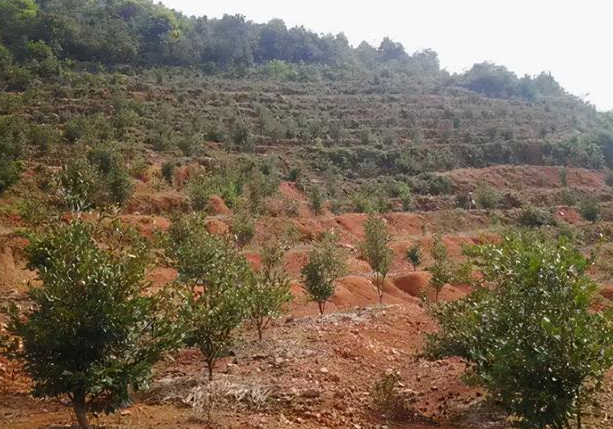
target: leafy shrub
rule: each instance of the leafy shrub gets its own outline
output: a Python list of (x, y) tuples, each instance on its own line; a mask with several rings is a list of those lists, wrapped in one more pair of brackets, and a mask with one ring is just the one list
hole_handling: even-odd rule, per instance
[(562, 203), (563, 204), (569, 206), (574, 206), (577, 202), (577, 198), (576, 194), (573, 190), (566, 188), (560, 192), (560, 199)]
[(360, 244), (360, 251), (373, 270), (375, 278), (373, 282), (378, 295), (380, 303), (382, 303), (385, 280), (391, 266), (393, 258), (393, 251), (388, 247), (391, 240), (391, 236), (387, 228), (387, 225), (384, 219), (378, 217), (371, 213), (366, 220), (363, 225), (365, 236), (364, 240)]
[(374, 384), (371, 395), (373, 408), (381, 413), (387, 421), (405, 421), (416, 413), (413, 406), (417, 399), (414, 392), (410, 391), (403, 391), (401, 387), (400, 376), (397, 372), (389, 371), (381, 375), (379, 379)]
[(312, 209), (315, 215), (320, 215), (323, 209), (323, 205), (325, 201), (321, 189), (317, 186), (312, 186), (309, 195), (311, 209)]
[(529, 206), (522, 209), (520, 214), (517, 220), (520, 225), (528, 227), (539, 227), (553, 224), (554, 220), (550, 213), (545, 210), (535, 207)]
[(23, 151), (26, 140), (24, 129), (26, 125), (17, 117), (11, 116), (0, 117), (0, 195), (18, 180), (21, 172), (21, 165), (19, 159)]
[(66, 140), (70, 143), (76, 143), (81, 139), (87, 136), (90, 132), (89, 121), (87, 117), (81, 115), (73, 116), (73, 117), (65, 123), (64, 128), (64, 136)]
[(237, 245), (241, 248), (248, 244), (252, 240), (255, 235), (255, 228), (253, 215), (250, 211), (248, 205), (242, 198), (237, 204), (233, 214), (230, 228), (235, 238)]
[(495, 209), (499, 202), (500, 198), (498, 194), (495, 189), (485, 183), (481, 183), (478, 188), (475, 197), (475, 201), (478, 207), (483, 209), (490, 210)]
[(249, 284), (247, 292), (247, 312), (252, 324), (256, 327), (258, 334), (258, 339), (262, 339), (263, 330), (267, 327), (272, 319), (280, 315), (283, 306), (291, 300), (292, 296), (290, 290), (290, 279), (283, 266), (283, 253), (281, 243), (276, 240), (270, 240), (263, 246), (262, 253), (262, 271), (256, 274), (256, 280)]
[(182, 300), (180, 313), (187, 346), (196, 346), (202, 354), (207, 364), (209, 379), (212, 380), (215, 362), (235, 340), (235, 331), (246, 317), (246, 307), (247, 291), (254, 279), (254, 275), (247, 261), (231, 246), (222, 238), (209, 234), (202, 218), (198, 214), (181, 219), (170, 228), (167, 249), (179, 274), (179, 279), (185, 291), (181, 294)]
[(14, 308), (8, 331), (23, 341), (23, 348), (17, 356), (25, 361), (25, 368), (34, 381), (33, 393), (37, 396), (69, 396), (81, 428), (88, 428), (87, 411), (112, 412), (128, 402), (130, 388), (137, 389), (146, 384), (151, 372), (151, 366), (159, 359), (161, 352), (175, 343), (167, 324), (156, 315), (156, 296), (143, 293), (146, 262), (146, 248), (136, 235), (115, 225), (113, 234), (121, 235), (107, 251), (98, 246), (93, 226), (80, 222), (74, 222), (69, 225), (57, 226), (43, 236), (34, 238), (27, 249), (30, 268), (38, 270), (42, 284), (28, 292), (34, 307), (22, 315)]
[(600, 217), (600, 206), (597, 200), (591, 198), (587, 198), (582, 201), (580, 205), (580, 213), (583, 218), (588, 221), (595, 223)]
[(174, 174), (176, 167), (175, 163), (169, 161), (162, 163), (161, 170), (161, 174), (163, 178), (168, 184), (172, 185), (173, 183), (174, 178)]
[(288, 172), (287, 180), (291, 182), (297, 182), (301, 175), (301, 169), (297, 167), (293, 167), (295, 168), (290, 169), (289, 174)]
[(562, 187), (566, 188), (568, 185), (567, 179), (568, 173), (568, 169), (565, 167), (561, 167), (558, 169), (558, 173), (560, 181)]
[(612, 170), (608, 168), (606, 169), (605, 170), (605, 176), (604, 180), (607, 185), (611, 187), (613, 187), (613, 170)]
[(303, 268), (301, 273), (305, 289), (311, 299), (317, 303), (321, 315), (325, 310), (325, 305), (328, 300), (334, 293), (335, 287), (335, 282), (346, 272), (346, 266), (344, 257), (337, 247), (336, 242), (336, 237), (331, 234), (326, 234), (322, 238), (308, 254), (309, 261)]
[(12, 185), (17, 182), (20, 176), (21, 170), (20, 163), (6, 159), (0, 159), (0, 194), (7, 190)]
[(263, 208), (264, 199), (273, 196), (278, 192), (279, 182), (279, 178), (276, 171), (271, 167), (268, 171), (265, 167), (261, 168), (254, 167), (248, 173), (248, 179), (244, 186), (246, 197), (249, 203), (250, 210), (254, 213), (260, 213)]
[(468, 374), (473, 382), (485, 386), (507, 411), (519, 419), (515, 422), (522, 428), (569, 428), (569, 419), (574, 415), (580, 417), (582, 404), (586, 404), (590, 396), (598, 387), (604, 375), (613, 363), (613, 322), (608, 314), (590, 311), (597, 285), (585, 274), (591, 262), (566, 241), (548, 242), (541, 237), (531, 235), (507, 237), (502, 244), (474, 247), (469, 252), (480, 272), (480, 283), (472, 294), (456, 302), (447, 304), (434, 311), (440, 327), (439, 333), (428, 335), (426, 353), (432, 360), (457, 355), (469, 363)]
[(420, 243), (416, 243), (407, 249), (406, 257), (409, 262), (412, 266), (414, 271), (416, 271), (417, 267), (421, 264), (423, 255), (422, 252), (422, 247)]
[(237, 201), (240, 194), (240, 183), (233, 177), (224, 176), (222, 173), (212, 174), (203, 173), (199, 175), (188, 184), (188, 193), (192, 207), (196, 211), (206, 210), (209, 199), (211, 195), (219, 195), (229, 207), (234, 206)]
[(447, 249), (440, 236), (436, 235), (434, 238), (430, 252), (434, 263), (427, 269), (431, 273), (430, 286), (435, 290), (435, 302), (438, 302), (438, 296), (444, 285), (450, 281), (452, 277), (449, 265)]
[(369, 212), (376, 211), (376, 206), (373, 202), (368, 194), (362, 191), (358, 191), (353, 194), (351, 199), (353, 212), (358, 213), (365, 213)]
[(397, 197), (400, 198), (401, 203), (403, 211), (407, 211), (411, 209), (412, 205), (412, 196), (411, 189), (407, 184), (401, 183), (397, 189), (398, 193)]
[(416, 193), (424, 195), (428, 194), (433, 195), (449, 194), (452, 192), (453, 186), (449, 178), (433, 173), (423, 173), (412, 179), (412, 186)]
[(66, 207), (73, 211), (78, 212), (86, 210), (93, 207), (97, 201), (96, 195), (99, 191), (99, 178), (93, 166), (83, 159), (75, 159), (70, 161), (63, 167), (61, 172), (55, 177), (55, 186), (59, 193)]
[(102, 207), (107, 204), (124, 204), (132, 194), (134, 187), (131, 177), (128, 171), (121, 163), (118, 157), (114, 152), (104, 149), (92, 149), (87, 154), (87, 159), (75, 158), (66, 164), (56, 178), (55, 185), (66, 206), (73, 211), (81, 211), (96, 207)]
[(110, 195), (110, 202), (122, 205), (128, 201), (132, 194), (134, 189), (134, 185), (131, 177), (126, 168), (115, 168), (108, 174), (103, 176), (103, 180), (106, 182), (106, 186)]

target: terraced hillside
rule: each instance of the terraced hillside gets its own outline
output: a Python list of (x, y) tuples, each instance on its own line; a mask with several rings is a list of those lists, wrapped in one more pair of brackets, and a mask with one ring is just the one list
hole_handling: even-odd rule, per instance
[[(112, 367), (83, 406), (85, 411), (118, 411), (111, 415), (90, 413), (97, 428), (315, 428), (508, 429), (519, 421), (504, 409), (501, 394), (465, 383), (462, 372), (475, 363), (456, 357), (426, 360), (425, 345), (439, 328), (437, 310), (481, 295), (484, 275), (473, 252), (521, 233), (532, 240), (525, 254), (543, 242), (577, 249), (575, 266), (556, 274), (595, 286), (595, 293), (579, 297), (585, 314), (606, 316), (613, 299), (613, 118), (565, 92), (549, 74), (519, 78), (503, 67), (483, 63), (458, 76), (442, 71), (432, 50), (408, 54), (401, 45), (386, 38), (378, 48), (365, 44), (351, 48), (343, 35), (318, 35), (302, 28), (287, 29), (281, 21), (258, 25), (239, 16), (214, 19), (188, 17), (146, 1), (0, 1), (0, 63), (0, 429), (67, 427), (75, 420), (65, 405), (75, 405), (75, 394), (62, 390), (33, 397), (37, 379), (23, 352), (28, 345), (16, 328), (44, 306), (35, 304), (51, 281), (44, 277), (55, 241), (43, 239), (76, 226), (91, 232), (89, 250), (104, 255), (97, 261), (109, 274), (96, 290), (104, 290), (133, 266), (116, 257), (142, 261), (142, 278), (128, 276), (123, 288), (138, 283), (137, 301), (155, 297), (157, 320), (143, 327), (143, 343), (154, 325), (184, 329), (153, 365), (151, 387), (135, 395)], [(217, 279), (189, 280), (190, 269), (214, 261), (212, 272), (229, 257), (243, 272), (220, 285), (230, 287), (270, 275), (287, 290), (261, 341), (253, 322), (243, 317), (224, 333), (231, 336), (212, 364), (215, 383), (207, 378), (204, 352), (187, 339), (186, 302), (207, 295)], [(322, 316), (309, 291), (305, 268), (329, 238), (332, 254), (343, 260)], [(610, 427), (612, 374), (603, 370), (602, 388), (584, 404), (571, 397), (571, 415), (581, 404), (586, 426), (602, 429)], [(382, 226), (387, 267), (378, 271), (367, 253), (365, 222), (374, 219)], [(70, 294), (96, 276), (78, 280), (61, 276), (88, 258), (75, 257), (57, 277)], [(124, 339), (102, 353), (97, 368), (128, 345), (141, 343)], [(190, 253), (179, 247), (192, 228), (198, 233)], [(128, 409), (109, 400), (119, 392), (134, 400)], [(86, 335), (65, 343), (69, 352), (92, 339)], [(59, 313), (70, 328), (71, 311)], [(49, 300), (58, 305), (68, 301), (63, 295)], [(217, 320), (231, 320), (227, 307)], [(37, 339), (55, 330), (42, 328)], [(98, 308), (87, 321), (109, 308)], [(91, 296), (85, 288), (78, 302)], [(40, 254), (31, 249), (45, 243)], [(74, 256), (72, 246), (62, 256)]]

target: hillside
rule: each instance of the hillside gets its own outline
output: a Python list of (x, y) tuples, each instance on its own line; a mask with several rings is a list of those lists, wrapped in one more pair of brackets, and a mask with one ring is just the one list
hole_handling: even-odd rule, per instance
[[(613, 297), (613, 192), (613, 114), (600, 112), (561, 88), (551, 75), (517, 77), (503, 67), (482, 62), (463, 74), (448, 74), (431, 50), (408, 54), (400, 44), (386, 38), (379, 47), (350, 45), (343, 35), (320, 35), (303, 28), (288, 28), (278, 19), (262, 25), (234, 15), (217, 19), (190, 17), (143, 0), (73, 2), (66, 0), (0, 0), (0, 217), (0, 334), (6, 333), (9, 306), (30, 310), (29, 292), (41, 284), (27, 248), (39, 236), (74, 221), (114, 228), (112, 220), (137, 231), (149, 250), (144, 296), (177, 286), (182, 280), (168, 249), (168, 231), (196, 212), (211, 236), (220, 237), (257, 273), (264, 269), (267, 245), (278, 243), (293, 298), (259, 343), (254, 328), (245, 323), (236, 330), (238, 340), (218, 361), (213, 425), (192, 407), (199, 387), (206, 386), (204, 361), (198, 349), (184, 345), (155, 364), (151, 389), (137, 394), (132, 406), (108, 417), (100, 413), (93, 423), (105, 428), (283, 428), (288, 427), (452, 429), (510, 428), (508, 417), (484, 389), (467, 385), (461, 375), (467, 363), (455, 357), (428, 362), (422, 354), (427, 335), (438, 330), (432, 307), (469, 297), (479, 276), (463, 250), (468, 246), (496, 243), (509, 234), (530, 231), (547, 243), (566, 238), (585, 255), (598, 255), (587, 274), (598, 286), (597, 297), (588, 303), (592, 310), (607, 310)], [(72, 423), (64, 398), (33, 398), (29, 393), (33, 383), (21, 363), (0, 355), (0, 429), (36, 429)], [(305, 292), (302, 270), (325, 233), (332, 231), (347, 264), (322, 317)], [(376, 213), (390, 235), (391, 262), (382, 293), (383, 305), (378, 305), (374, 271), (361, 248), (368, 213)], [(411, 413), (391, 422), (373, 404), (374, 382), (397, 372), (402, 394), (411, 399)], [(606, 373), (604, 387), (584, 413), (589, 427), (607, 429), (613, 409), (611, 373)], [(442, 244), (448, 256), (450, 276), (436, 293), (431, 282), (436, 246)], [(406, 252), (416, 244), (423, 252), (421, 263), (411, 266)], [(101, 250), (114, 249), (109, 237), (95, 243)]]

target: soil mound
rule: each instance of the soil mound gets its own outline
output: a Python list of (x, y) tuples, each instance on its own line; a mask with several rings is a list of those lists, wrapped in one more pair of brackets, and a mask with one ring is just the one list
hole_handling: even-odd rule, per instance
[(232, 212), (225, 203), (222, 198), (217, 195), (211, 195), (207, 201), (207, 210), (209, 214), (214, 215), (232, 215)]

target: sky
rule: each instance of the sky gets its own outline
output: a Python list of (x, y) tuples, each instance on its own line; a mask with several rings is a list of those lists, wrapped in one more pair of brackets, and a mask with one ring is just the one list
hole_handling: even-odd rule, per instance
[(266, 22), (273, 18), (282, 18), (288, 27), (301, 25), (318, 33), (344, 33), (355, 47), (364, 40), (376, 46), (386, 35), (402, 43), (409, 53), (426, 48), (434, 49), (439, 55), (441, 66), (450, 72), (461, 72), (470, 68), (476, 62), (489, 61), (503, 65), (520, 76), (525, 74), (534, 75), (544, 71), (550, 72), (566, 90), (592, 103), (600, 110), (613, 110), (613, 0), (418, 0), (379, 0), (373, 1), (351, 0), (207, 0), (161, 0), (165, 5), (189, 15), (219, 17), (225, 13), (242, 14), (254, 22)]

